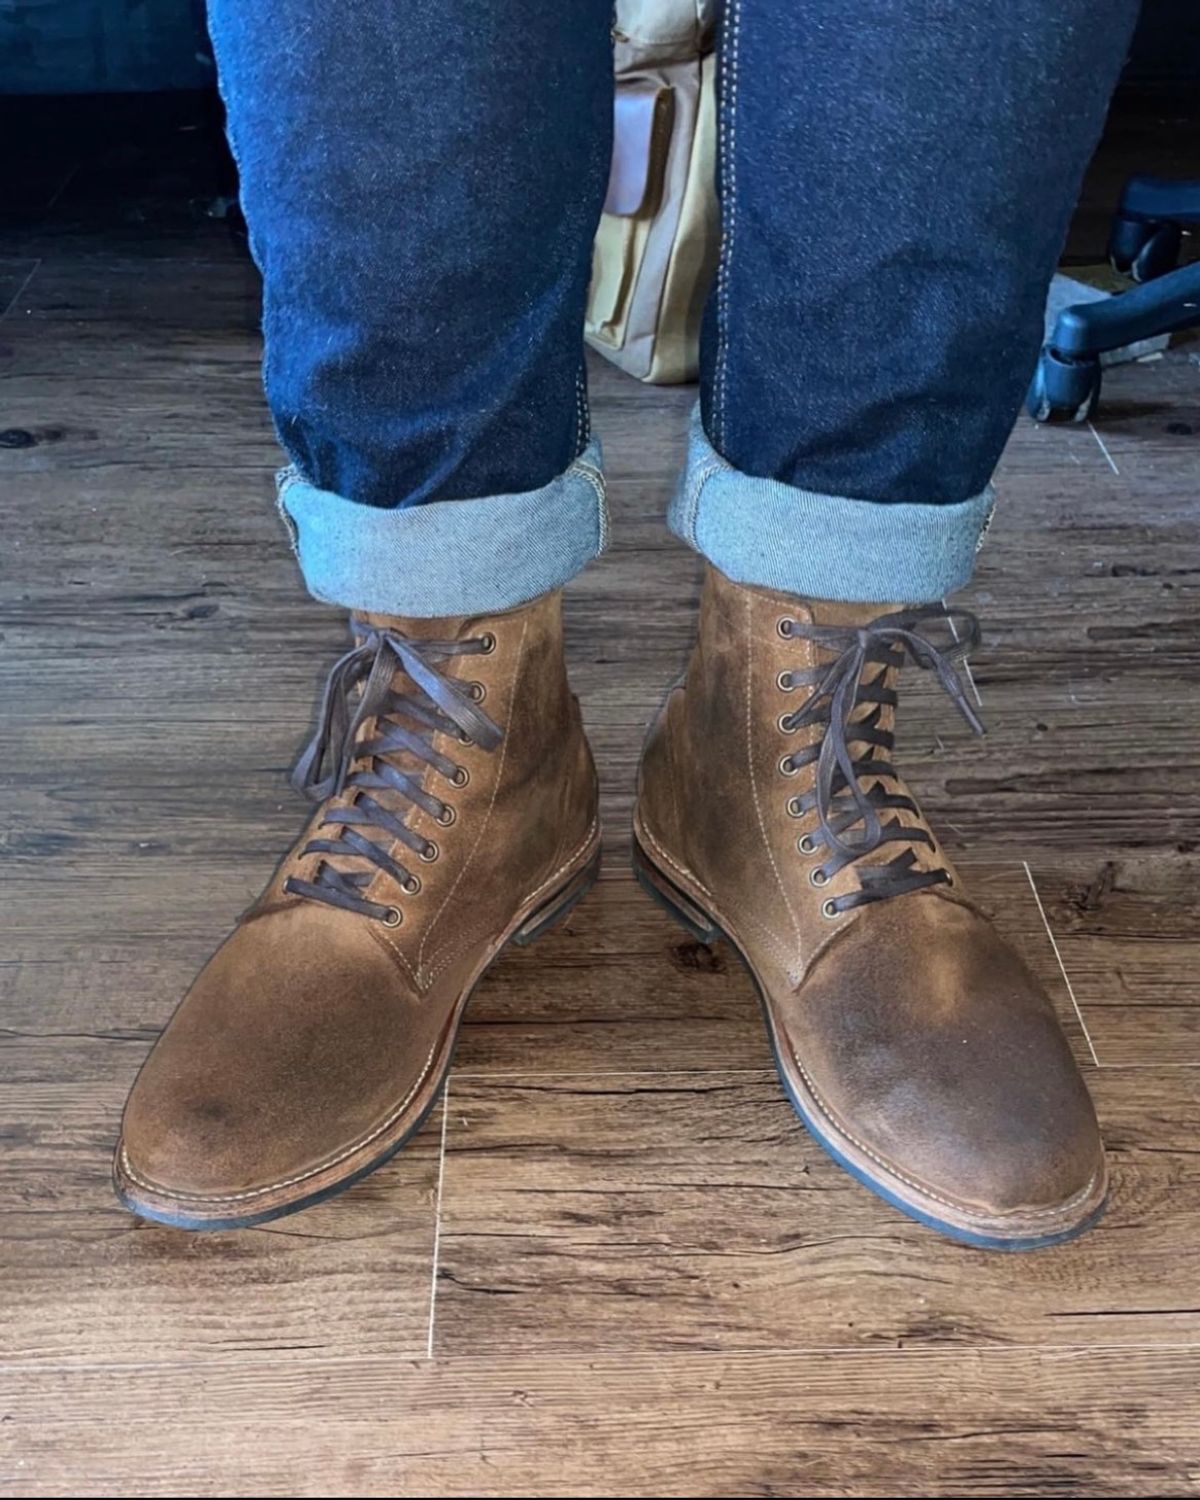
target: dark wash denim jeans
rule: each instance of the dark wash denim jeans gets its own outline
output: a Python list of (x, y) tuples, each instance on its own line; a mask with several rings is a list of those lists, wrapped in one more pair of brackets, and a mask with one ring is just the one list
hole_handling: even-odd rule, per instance
[[(566, 581), (607, 543), (600, 450), (589, 434), (581, 331), (593, 236), (606, 187), (612, 114), (611, 0), (209, 0), (210, 18), (254, 253), (263, 272), (266, 394), (291, 466), (281, 477), (281, 501), (310, 590), (345, 607), (427, 616), (509, 607)], [(933, 599), (965, 583), (992, 504), (989, 478), (1015, 418), (1040, 342), (1045, 293), (1139, 6), (1128, 0), (726, 0), (720, 31), (719, 173), (724, 246), (704, 330), (700, 405), (670, 525), (733, 579), (821, 597), (884, 602)]]

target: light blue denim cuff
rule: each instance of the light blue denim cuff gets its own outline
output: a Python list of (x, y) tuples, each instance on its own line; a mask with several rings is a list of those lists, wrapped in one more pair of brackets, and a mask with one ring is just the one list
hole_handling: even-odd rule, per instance
[(715, 451), (704, 432), (698, 407), (692, 416), (686, 468), (668, 510), (669, 528), (732, 580), (809, 597), (849, 602), (919, 603), (940, 600), (966, 584), (993, 510), (994, 493), (990, 485), (977, 496), (952, 504), (878, 503), (816, 493), (773, 480), (750, 476), (734, 468)]
[(279, 503), (307, 586), (314, 597), (355, 611), (425, 618), (495, 612), (512, 608), (564, 584), (607, 547), (609, 531), (600, 445), (595, 439), (564, 473), (540, 489), (523, 493), (430, 503), (397, 510), (362, 505), (307, 483), (294, 468), (278, 475)]

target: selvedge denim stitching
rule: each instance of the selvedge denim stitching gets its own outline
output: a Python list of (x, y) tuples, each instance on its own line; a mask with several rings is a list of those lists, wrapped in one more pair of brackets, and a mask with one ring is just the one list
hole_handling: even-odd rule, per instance
[(737, 231), (737, 171), (736, 142), (741, 0), (729, 0), (728, 18), (722, 50), (722, 65), (718, 73), (721, 182), (723, 225), (715, 296), (718, 342), (713, 388), (715, 438), (719, 445), (724, 443), (727, 369), (730, 331), (729, 278)]

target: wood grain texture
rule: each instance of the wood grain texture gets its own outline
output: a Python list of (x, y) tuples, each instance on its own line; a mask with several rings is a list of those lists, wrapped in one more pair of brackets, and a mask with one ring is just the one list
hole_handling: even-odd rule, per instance
[(1200, 1336), (1200, 1246), (1191, 1232), (1200, 1211), (1200, 1178), (1196, 1171), (1200, 1111), (1192, 1081), (1117, 1069), (1091, 1076), (1110, 1147), (1115, 1185), (1110, 1211), (1097, 1229), (1031, 1270), (1023, 1258), (970, 1250), (937, 1239), (860, 1188), (808, 1138), (770, 1072), (645, 1074), (453, 1081), (450, 1092), (437, 1309), (438, 1349), (446, 1353), (633, 1348), (737, 1349), (1099, 1344), (1190, 1343)]
[(326, 1363), (284, 1354), (268, 1368), (236, 1363), (199, 1371), (170, 1368), (46, 1370), (0, 1383), (0, 1454), (7, 1448), (14, 1491), (23, 1495), (152, 1495), (611, 1496), (1084, 1495), (1096, 1497), (1194, 1495), (1200, 1485), (1200, 1425), (1195, 1398), (1200, 1356), (1190, 1349), (983, 1350), (890, 1353), (634, 1354), (564, 1357), (451, 1358), (420, 1366), (376, 1359)]
[[(132, 1221), (109, 1196), (108, 1160), (126, 1087), (188, 981), (265, 879), (304, 816), (285, 781), (345, 622), (304, 595), (272, 507), (270, 472), (279, 459), (260, 395), (257, 278), (226, 233), (153, 177), (113, 197), (117, 168), (82, 166), (46, 216), (0, 242), (0, 486), (6, 565), (0, 583), (0, 1480), (10, 1494), (813, 1495), (1200, 1494), (1200, 996), (1196, 983), (1200, 810), (1200, 369), (1194, 340), (1157, 362), (1110, 371), (1094, 428), (1016, 426), (998, 478), (1002, 504), (966, 603), (985, 619), (973, 674), (989, 736), (973, 742), (928, 683), (907, 688), (900, 746), (912, 779), (977, 894), (1049, 986), (1096, 1097), (1114, 1165), (1114, 1202), (1100, 1228), (1076, 1244), (1031, 1257), (992, 1256), (943, 1243), (851, 1183), (809, 1140), (780, 1095), (749, 982), (729, 948), (697, 946), (640, 895), (627, 865), (633, 778), (644, 725), (686, 658), (698, 588), (698, 564), (662, 527), (693, 392), (640, 389), (593, 361), (595, 419), (606, 446), (615, 527), (612, 551), (569, 587), (568, 652), (602, 775), (607, 844), (602, 882), (559, 930), (500, 961), (473, 999), (443, 1112), (387, 1167), (329, 1204), (261, 1229), (195, 1238)], [(1090, 193), (1072, 251), (1093, 259), (1112, 180)]]

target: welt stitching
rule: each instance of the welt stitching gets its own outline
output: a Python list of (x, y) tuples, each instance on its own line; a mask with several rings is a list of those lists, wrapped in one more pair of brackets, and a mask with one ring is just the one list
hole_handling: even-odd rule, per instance
[[(905, 1175), (876, 1153), (842, 1124), (825, 1101), (795, 1050), (789, 1046), (789, 1051), (822, 1113), (830, 1123), (872, 1161), (899, 1181), (946, 1207), (985, 1223), (989, 1221), (988, 1216), (975, 1214), (963, 1205), (936, 1193), (918, 1180)], [(1070, 1198), (1050, 1208), (1031, 1210), (1008, 1217), (1018, 1220), (1060, 1216), (1087, 1197), (1093, 1190), (1099, 1174), (1097, 1171), (1086, 1185)]]
[[(962, 1205), (939, 1195), (922, 1183), (903, 1174), (845, 1128), (829, 1106), (794, 1049), (789, 1045), (788, 1052), (802, 1075), (815, 1103), (831, 1126), (851, 1142), (871, 1160), (897, 1180), (948, 1208), (972, 1216)], [(1098, 1174), (1094, 1174), (1084, 1188), (1062, 1203), (1051, 1208), (1029, 1211), (1019, 1218), (1046, 1218), (1062, 1214), (1087, 1197), (1094, 1188)], [(669, 865), (700, 889), (705, 889), (694, 874), (670, 855), (643, 823), (641, 830), (658, 855)], [(748, 914), (744, 914), (773, 942), (778, 950), (779, 944), (763, 926)], [(990, 1222), (983, 1216), (973, 1215), (983, 1223)]]
[[(427, 1078), (441, 1039), (435, 1041), (416, 1081), (404, 1099), (386, 1118), (380, 1125), (335, 1156), (297, 1175), (254, 1189), (228, 1195), (186, 1194), (189, 1201), (218, 1203), (240, 1201), (266, 1194), (311, 1178), (337, 1165), (387, 1131), (404, 1112)], [(142, 1176), (132, 1167), (126, 1147), (122, 1144), (121, 1153), (122, 1165), (128, 1176), (142, 1186), (154, 1191), (173, 1191)]]
[(668, 784), (670, 788), (672, 807), (677, 831), (682, 827), (682, 819), (675, 770), (674, 736), (671, 730), (670, 699), (674, 697), (673, 691), (668, 700), (668, 707), (664, 716), (663, 733)]

